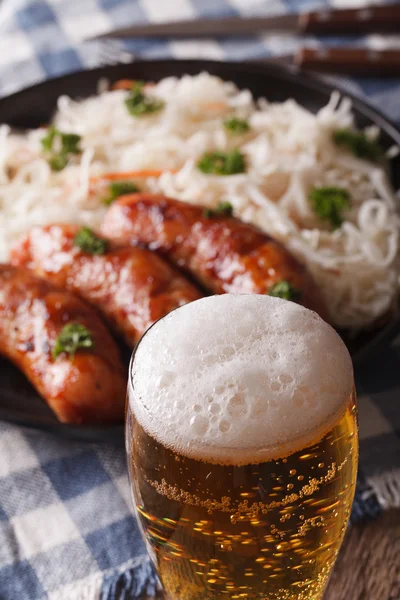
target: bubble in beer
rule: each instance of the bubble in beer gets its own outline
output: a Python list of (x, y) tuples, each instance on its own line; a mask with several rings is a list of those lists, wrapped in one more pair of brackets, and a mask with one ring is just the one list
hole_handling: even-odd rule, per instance
[(156, 439), (176, 452), (198, 459), (229, 464), (243, 464), (278, 458), (316, 441), (327, 432), (345, 406), (352, 388), (353, 374), (350, 356), (338, 334), (315, 313), (297, 304), (269, 296), (225, 294), (201, 299), (177, 309), (158, 322), (147, 332), (137, 348), (132, 368), (131, 407), (142, 426)]

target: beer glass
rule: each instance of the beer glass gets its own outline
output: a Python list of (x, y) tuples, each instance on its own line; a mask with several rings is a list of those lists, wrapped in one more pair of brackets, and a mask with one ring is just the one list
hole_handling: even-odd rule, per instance
[(351, 360), (344, 345), (335, 331), (314, 313), (291, 302), (269, 297), (227, 294), (203, 299), (175, 310), (152, 326), (138, 344), (131, 363), (127, 408), (126, 439), (130, 479), (139, 525), (168, 599), (173, 600), (224, 600), (228, 599), (269, 600), (320, 600), (345, 533), (354, 495), (358, 450), (356, 409)]

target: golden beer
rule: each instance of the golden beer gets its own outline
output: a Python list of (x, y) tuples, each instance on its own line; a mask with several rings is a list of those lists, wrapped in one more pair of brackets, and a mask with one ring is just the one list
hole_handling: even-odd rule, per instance
[[(151, 556), (168, 597), (172, 600), (213, 600), (236, 599), (316, 600), (321, 598), (344, 535), (353, 499), (357, 467), (357, 429), (355, 400), (350, 379), (347, 374), (349, 390), (324, 423), (320, 422), (299, 440), (308, 440), (296, 447), (296, 440), (289, 438), (270, 449), (267, 438), (264, 445), (259, 448), (255, 421), (264, 418), (261, 408), (270, 406), (271, 397), (280, 391), (271, 382), (264, 399), (257, 396), (260, 388), (243, 375), (248, 385), (236, 386), (225, 407), (215, 408), (215, 397), (187, 399), (194, 407), (191, 419), (194, 435), (185, 449), (181, 443), (165, 443), (164, 434), (155, 435), (143, 409), (147, 399), (143, 395), (138, 405), (135, 384), (131, 390), (126, 432), (130, 476), (138, 519)], [(234, 447), (213, 445), (212, 441), (204, 445), (204, 421), (196, 420), (196, 415), (202, 415), (208, 405), (209, 424), (217, 417), (219, 437), (230, 423), (233, 428), (236, 419), (242, 421), (240, 431), (249, 436)], [(323, 386), (317, 399), (312, 388), (303, 387), (293, 395), (293, 411), (300, 413), (304, 406), (323, 406)], [(161, 376), (160, 389), (172, 387), (170, 372)], [(291, 383), (287, 363), (280, 384), (282, 390)], [(284, 429), (285, 413), (270, 434)], [(330, 403), (334, 389), (325, 382), (326, 398)], [(246, 406), (246, 392), (258, 402)], [(291, 415), (287, 415), (288, 427), (296, 427)], [(250, 415), (255, 404), (260, 414)], [(185, 430), (185, 417), (183, 413), (180, 426)], [(161, 426), (168, 430), (168, 419)], [(179, 403), (174, 402), (174, 410), (179, 410)]]

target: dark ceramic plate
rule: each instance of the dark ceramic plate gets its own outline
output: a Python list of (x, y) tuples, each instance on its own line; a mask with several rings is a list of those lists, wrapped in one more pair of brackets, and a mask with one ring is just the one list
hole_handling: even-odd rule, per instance
[[(0, 122), (19, 128), (35, 128), (49, 121), (56, 107), (57, 98), (65, 93), (75, 98), (83, 98), (96, 93), (98, 80), (104, 77), (113, 82), (121, 78), (157, 80), (167, 76), (180, 76), (186, 73), (191, 74), (207, 71), (226, 80), (232, 80), (241, 88), (249, 88), (256, 97), (266, 96), (270, 101), (283, 101), (291, 97), (314, 112), (326, 104), (333, 88), (317, 79), (292, 69), (285, 69), (281, 67), (207, 61), (190, 61), (169, 60), (163, 61), (139, 62), (79, 72), (45, 82), (0, 100)], [(72, 437), (92, 441), (123, 441), (123, 426), (99, 427), (79, 427), (60, 424), (22, 375), (6, 361), (0, 361), (0, 418), (28, 426), (41, 428)], [(344, 337), (356, 366), (389, 342), (400, 330), (400, 319), (397, 315), (380, 328), (370, 332), (366, 332), (354, 339)], [(400, 131), (382, 115), (357, 98), (353, 98), (353, 106), (358, 126), (363, 127), (373, 124), (378, 125), (382, 132), (382, 144), (387, 148), (395, 143), (400, 145)], [(400, 156), (391, 163), (392, 179), (395, 187), (400, 189)]]

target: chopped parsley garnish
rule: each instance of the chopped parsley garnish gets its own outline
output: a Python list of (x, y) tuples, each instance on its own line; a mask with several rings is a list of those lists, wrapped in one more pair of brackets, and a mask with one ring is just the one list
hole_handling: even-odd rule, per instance
[(314, 188), (309, 195), (309, 200), (314, 213), (322, 220), (329, 221), (331, 225), (335, 228), (339, 227), (342, 223), (342, 211), (350, 207), (351, 202), (349, 193), (346, 189), (338, 187), (320, 187), (318, 188)]
[(224, 121), (224, 125), (225, 129), (234, 134), (238, 134), (239, 135), (247, 132), (251, 128), (247, 120), (242, 119), (235, 117), (229, 117)]
[(90, 228), (86, 227), (82, 227), (76, 234), (73, 241), (74, 245), (80, 248), (83, 252), (95, 255), (101, 255), (105, 253), (107, 249), (107, 241), (97, 236)]
[(140, 189), (135, 183), (127, 181), (114, 181), (109, 186), (109, 195), (105, 198), (104, 202), (106, 205), (110, 205), (113, 202), (119, 197), (126, 194), (135, 193), (140, 191)]
[(268, 295), (279, 298), (296, 302), (300, 299), (301, 294), (299, 290), (292, 285), (289, 281), (285, 280), (281, 280), (272, 285), (268, 290)]
[(128, 97), (125, 101), (125, 104), (129, 113), (133, 116), (140, 116), (145, 114), (149, 114), (157, 112), (163, 108), (165, 104), (163, 100), (147, 95), (143, 91), (145, 83), (141, 81), (137, 81), (133, 86)]
[(235, 149), (230, 152), (226, 152), (218, 151), (205, 153), (202, 158), (198, 161), (197, 166), (199, 170), (206, 174), (222, 175), (223, 176), (237, 174), (245, 172), (246, 168), (245, 160), (243, 154), (237, 149)]
[(223, 216), (227, 216), (229, 217), (233, 215), (233, 205), (229, 202), (220, 202), (215, 209), (210, 209), (208, 208), (204, 209), (203, 214), (204, 218), (210, 218)]
[(383, 151), (377, 140), (371, 140), (362, 132), (351, 131), (350, 129), (339, 129), (333, 133), (333, 139), (337, 146), (345, 147), (353, 153), (357, 157), (374, 161), (379, 160), (383, 155)]
[(80, 143), (81, 139), (81, 136), (71, 133), (64, 133), (58, 130), (55, 126), (51, 126), (48, 130), (47, 134), (41, 139), (42, 148), (53, 171), (60, 171), (66, 167), (72, 154), (76, 155), (81, 153)]
[(72, 323), (63, 327), (56, 340), (55, 345), (52, 351), (52, 356), (55, 360), (60, 354), (64, 353), (68, 354), (72, 359), (79, 349), (92, 349), (94, 346), (94, 342), (90, 330), (83, 325), (76, 323)]
[(60, 171), (62, 170), (67, 166), (68, 162), (68, 157), (64, 154), (58, 154), (60, 155), (55, 155), (49, 158), (48, 162), (50, 166), (53, 171)]

